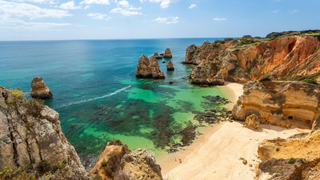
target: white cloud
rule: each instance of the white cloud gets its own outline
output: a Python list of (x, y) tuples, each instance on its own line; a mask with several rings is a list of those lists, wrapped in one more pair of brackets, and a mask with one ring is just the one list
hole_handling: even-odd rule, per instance
[(291, 13), (295, 13), (299, 10), (293, 10), (291, 11), (289, 12)]
[(179, 21), (178, 22), (179, 17), (163, 17), (165, 18), (158, 17), (158, 18), (153, 20), (153, 21), (157, 21), (158, 23), (171, 24), (178, 23)]
[(273, 13), (276, 13), (280, 11), (281, 10), (277, 10), (273, 11)]
[(14, 0), (12, 1), (19, 2), (30, 2), (34, 3), (47, 4), (53, 4), (57, 3), (53, 0)]
[(65, 9), (80, 9), (83, 7), (79, 6), (75, 6), (74, 1), (69, 1), (69, 2), (61, 4), (60, 7), (60, 8)]
[(86, 15), (90, 17), (93, 19), (97, 19), (104, 20), (102, 19), (106, 20), (110, 20), (111, 18), (112, 17), (107, 17), (106, 18), (107, 14), (93, 13), (88, 14)]
[(164, 8), (168, 8), (170, 4), (171, 3), (179, 1), (177, 0), (148, 0), (151, 2), (156, 3), (160, 3), (161, 1), (160, 7), (164, 9)]
[(109, 1), (111, 0), (85, 0), (79, 3), (82, 4), (103, 4), (108, 5), (111, 3)]
[(89, 9), (90, 7), (91, 6), (87, 5), (83, 8), (85, 9)]
[(190, 4), (192, 5), (188, 8), (190, 9), (194, 8), (198, 5), (194, 4)]
[(3, 30), (18, 30), (16, 31), (27, 30), (35, 31), (42, 30), (48, 30), (54, 28), (68, 26), (72, 25), (73, 24), (65, 23), (57, 23), (39, 22), (25, 22), (25, 21), (13, 18), (8, 18), (0, 17), (0, 29)]
[(227, 20), (227, 18), (214, 18), (214, 21), (223, 21)]
[(123, 0), (119, 2), (120, 5), (124, 7), (129, 7), (129, 2), (125, 0)]
[(124, 8), (120, 8), (120, 7), (112, 9), (110, 12), (111, 13), (119, 13), (125, 16), (137, 15), (141, 15), (142, 13), (136, 10), (140, 10), (141, 8), (142, 7), (136, 8), (135, 9), (132, 5), (131, 7), (126, 9)]
[(42, 8), (39, 7), (34, 5), (22, 3), (9, 2), (3, 1), (0, 0), (0, 13), (2, 17), (12, 18), (27, 17), (31, 19), (43, 18), (47, 17), (56, 18), (60, 18), (68, 16), (72, 16), (72, 14), (69, 14), (67, 10), (48, 9)]

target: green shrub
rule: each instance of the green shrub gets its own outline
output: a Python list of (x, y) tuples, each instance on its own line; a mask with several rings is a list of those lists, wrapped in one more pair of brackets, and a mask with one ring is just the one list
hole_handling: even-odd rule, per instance
[(26, 102), (22, 104), (27, 108), (27, 114), (32, 115), (35, 117), (38, 117), (40, 113), (44, 106), (44, 100), (38, 99), (30, 99)]
[(313, 79), (303, 79), (302, 81), (309, 83), (318, 85), (317, 81)]
[(102, 161), (101, 164), (101, 166), (107, 166), (107, 162), (106, 161)]
[(297, 161), (296, 160), (295, 158), (290, 158), (288, 161), (288, 163), (293, 164)]
[(16, 105), (18, 101), (23, 99), (24, 97), (22, 91), (18, 88), (14, 90), (13, 89), (9, 89), (8, 91), (9, 95), (9, 97), (7, 101), (7, 104), (12, 105)]
[(313, 34), (315, 32), (310, 31), (309, 34)]
[(265, 81), (271, 81), (273, 80), (269, 77), (261, 77), (259, 80), (260, 82)]

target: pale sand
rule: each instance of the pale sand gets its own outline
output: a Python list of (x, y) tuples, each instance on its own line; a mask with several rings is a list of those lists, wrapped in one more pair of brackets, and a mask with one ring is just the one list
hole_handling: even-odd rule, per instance
[[(256, 155), (259, 141), (266, 139), (270, 139), (278, 137), (285, 138), (295, 134), (299, 133), (298, 129), (287, 129), (280, 127), (269, 125), (260, 125), (261, 129), (257, 131), (242, 127), (243, 122), (234, 121), (236, 122), (227, 122), (221, 123), (205, 130), (202, 135), (198, 137), (192, 145), (181, 150), (177, 153), (168, 155), (157, 160), (162, 168), (162, 173), (165, 179), (172, 180), (206, 180), (234, 179), (238, 180), (240, 179), (247, 180), (254, 179), (254, 167), (257, 163)], [(231, 99), (234, 103), (242, 93), (242, 85), (234, 83), (230, 83), (223, 87), (222, 87), (226, 92), (230, 94)], [(249, 161), (245, 166), (238, 158), (242, 157)], [(182, 164), (178, 163), (180, 158), (182, 159)], [(253, 164), (253, 167), (249, 168), (249, 164)]]

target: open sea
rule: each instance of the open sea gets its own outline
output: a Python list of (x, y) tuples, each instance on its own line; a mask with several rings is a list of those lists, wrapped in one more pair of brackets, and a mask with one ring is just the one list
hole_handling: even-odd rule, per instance
[[(200, 45), (207, 40), (214, 42), (215, 38), (199, 38), (195, 39), (157, 39), (135, 40), (85, 40), (63, 41), (18, 41), (0, 42), (0, 86), (15, 88), (20, 88), (27, 94), (31, 89), (30, 84), (34, 76), (41, 76), (45, 83), (50, 89), (53, 95), (52, 99), (46, 100), (45, 104), (59, 112), (62, 129), (68, 140), (73, 145), (80, 156), (91, 154), (98, 156), (103, 146), (113, 139), (119, 139), (131, 149), (143, 148), (154, 152), (157, 157), (165, 152), (161, 145), (160, 135), (164, 133), (169, 129), (173, 132), (177, 132), (187, 126), (187, 122), (198, 123), (193, 119), (197, 112), (205, 112), (205, 96), (209, 95), (226, 97), (225, 93), (218, 87), (203, 88), (190, 84), (187, 77), (194, 66), (181, 64), (185, 57), (185, 49), (192, 44)], [(151, 79), (141, 79), (134, 76), (139, 57), (144, 54), (150, 58), (155, 52), (164, 53), (166, 48), (171, 48), (173, 59), (167, 59), (159, 60), (160, 69), (165, 72), (166, 79), (155, 82)], [(176, 134), (170, 138), (171, 144), (180, 142), (182, 135)], [(168, 72), (165, 65), (170, 60), (174, 63), (175, 71)], [(130, 84), (131, 88), (125, 89)], [(170, 81), (174, 82), (171, 86)]]

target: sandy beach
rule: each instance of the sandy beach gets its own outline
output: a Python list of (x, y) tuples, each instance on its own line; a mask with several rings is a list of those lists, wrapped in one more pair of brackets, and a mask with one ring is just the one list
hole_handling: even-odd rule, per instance
[[(247, 180), (254, 179), (255, 174), (254, 169), (258, 161), (256, 156), (259, 142), (265, 139), (271, 139), (279, 137), (286, 138), (297, 133), (302, 132), (298, 129), (286, 129), (281, 127), (263, 124), (260, 125), (260, 130), (252, 130), (241, 126), (245, 122), (238, 121), (232, 122), (224, 122), (207, 129), (203, 133), (203, 135), (199, 136), (191, 146), (185, 147), (177, 153), (168, 155), (158, 161), (162, 168), (162, 173), (165, 179), (172, 180), (179, 180), (196, 179), (201, 180), (226, 179)], [(231, 93), (229, 99), (234, 102), (236, 102), (238, 98), (243, 93), (241, 84), (233, 83), (229, 83), (222, 87), (227, 93)], [(247, 166), (243, 164), (240, 158), (245, 158), (248, 162)], [(178, 163), (180, 158), (183, 163)], [(229, 107), (233, 107), (232, 103)], [(248, 166), (252, 164), (252, 168)]]

